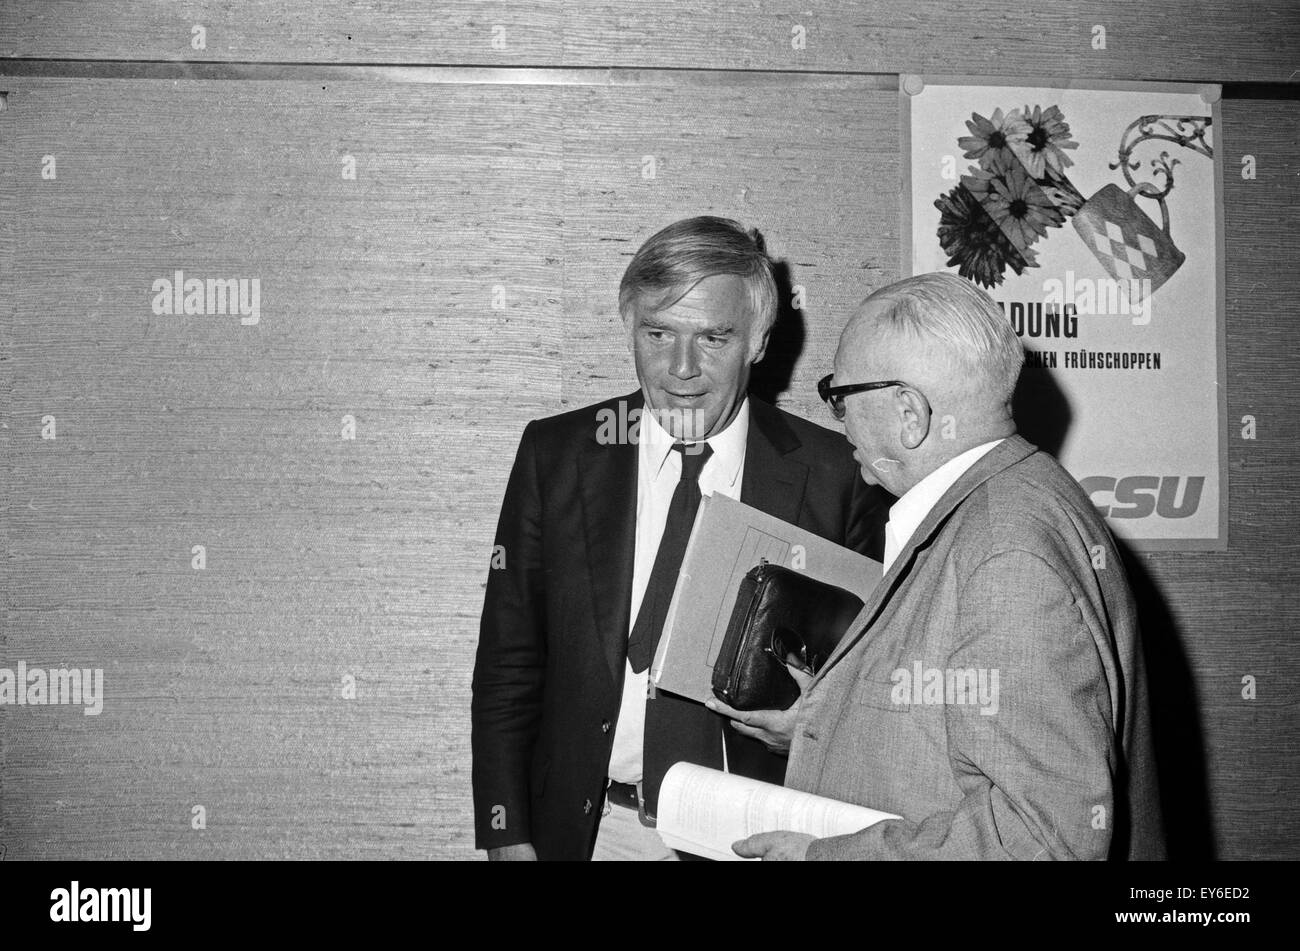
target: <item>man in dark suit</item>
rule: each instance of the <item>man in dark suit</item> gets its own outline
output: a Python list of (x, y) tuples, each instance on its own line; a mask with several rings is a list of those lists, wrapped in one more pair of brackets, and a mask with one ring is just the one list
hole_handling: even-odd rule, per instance
[(762, 358), (778, 308), (773, 269), (760, 236), (726, 219), (702, 217), (676, 222), (650, 238), (631, 261), (620, 285), (619, 303), (641, 387), (640, 391), (526, 425), (507, 487), (495, 541), (505, 565), (490, 570), (473, 682), (472, 730), (476, 844), (496, 859), (676, 858), (651, 829), (659, 782), (672, 762), (686, 760), (780, 783), (786, 761), (697, 703), (648, 690), (647, 672), (701, 494), (718, 491), (853, 549), (880, 557), (882, 514), (891, 497), (862, 483), (844, 437), (747, 396), (750, 367)]

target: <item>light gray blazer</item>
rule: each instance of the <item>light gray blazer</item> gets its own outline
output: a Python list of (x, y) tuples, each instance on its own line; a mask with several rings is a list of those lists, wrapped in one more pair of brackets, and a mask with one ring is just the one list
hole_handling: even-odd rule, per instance
[(857, 833), (813, 842), (808, 858), (927, 859), (1152, 859), (1165, 857), (1142, 653), (1135, 606), (1114, 541), (1085, 493), (1057, 461), (1016, 435), (988, 452), (951, 487), (920, 525), (804, 696), (790, 755), (785, 785), (901, 815)]

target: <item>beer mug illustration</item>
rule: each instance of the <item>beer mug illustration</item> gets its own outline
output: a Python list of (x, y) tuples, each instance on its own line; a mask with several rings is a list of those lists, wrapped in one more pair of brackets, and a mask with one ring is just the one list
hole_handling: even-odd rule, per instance
[[(1109, 164), (1111, 169), (1120, 168), (1130, 187), (1127, 191), (1114, 184), (1105, 185), (1082, 205), (1073, 218), (1073, 225), (1080, 237), (1112, 278), (1139, 295), (1152, 294), (1170, 278), (1185, 261), (1185, 254), (1174, 244), (1170, 230), (1170, 217), (1165, 198), (1174, 188), (1173, 167), (1180, 163), (1165, 151), (1151, 161), (1155, 174), (1164, 177), (1163, 188), (1150, 183), (1136, 183), (1131, 173), (1141, 165), (1131, 158), (1133, 151), (1142, 142), (1155, 139), (1169, 141), (1212, 158), (1213, 150), (1204, 138), (1212, 120), (1208, 117), (1170, 116), (1142, 116), (1129, 125), (1121, 138), (1118, 162)], [(1136, 202), (1137, 195), (1155, 200), (1160, 206), (1162, 221), (1158, 226)]]
[(1145, 291), (1152, 293), (1167, 281), (1185, 261), (1185, 255), (1175, 245), (1170, 235), (1168, 209), (1162, 195), (1158, 197), (1163, 219), (1163, 227), (1156, 225), (1133, 200), (1143, 186), (1126, 191), (1113, 184), (1108, 184), (1087, 200), (1073, 218), (1073, 225), (1080, 237), (1113, 279), (1123, 282), (1146, 281), (1150, 283), (1136, 285), (1139, 294)]

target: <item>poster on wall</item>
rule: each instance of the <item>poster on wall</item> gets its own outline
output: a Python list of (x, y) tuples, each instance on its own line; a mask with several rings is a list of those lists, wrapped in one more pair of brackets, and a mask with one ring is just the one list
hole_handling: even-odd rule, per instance
[(1219, 87), (1170, 84), (1087, 84), (907, 76), (900, 82), (904, 148), (903, 269), (906, 274), (948, 270), (984, 288), (1009, 317), (1027, 351), (1015, 405), (1017, 424), (1026, 438), (1055, 454), (1086, 490), (1116, 536), (1137, 550), (1226, 549), (1226, 448), (1223, 441), (1224, 383), (1221, 157), (1216, 151)]

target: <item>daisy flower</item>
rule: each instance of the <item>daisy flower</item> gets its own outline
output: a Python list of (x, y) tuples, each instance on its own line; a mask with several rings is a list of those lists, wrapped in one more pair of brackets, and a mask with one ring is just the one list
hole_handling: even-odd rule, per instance
[(1019, 275), (1027, 268), (1038, 266), (1031, 251), (1017, 248), (983, 209), (979, 200), (964, 187), (958, 186), (934, 202), (941, 215), (937, 234), (942, 248), (948, 256), (947, 265), (958, 267), (958, 274), (987, 288), (1002, 283), (1005, 269), (1009, 265)]
[(1052, 199), (1030, 176), (1025, 168), (1018, 162), (1013, 162), (998, 170), (1000, 174), (985, 170), (977, 171), (967, 187), (980, 202), (982, 208), (1018, 249), (1025, 249), (1047, 233), (1047, 227), (1059, 227), (1065, 219)]
[(1015, 141), (1023, 140), (1030, 132), (1028, 125), (1023, 121), (1017, 109), (1005, 115), (998, 107), (988, 119), (975, 112), (965, 124), (972, 135), (958, 138), (958, 146), (964, 150), (964, 158), (978, 160), (983, 168), (996, 159), (1010, 160), (1014, 157), (1013, 146)]
[(1025, 129), (1017, 128), (1015, 138), (1008, 138), (1009, 146), (1035, 180), (1043, 178), (1047, 167), (1059, 172), (1074, 163), (1062, 150), (1078, 148), (1078, 144), (1070, 138), (1070, 128), (1059, 108), (1054, 105), (1045, 110), (1035, 105), (1032, 110), (1026, 105), (1022, 114), (1017, 112)]

